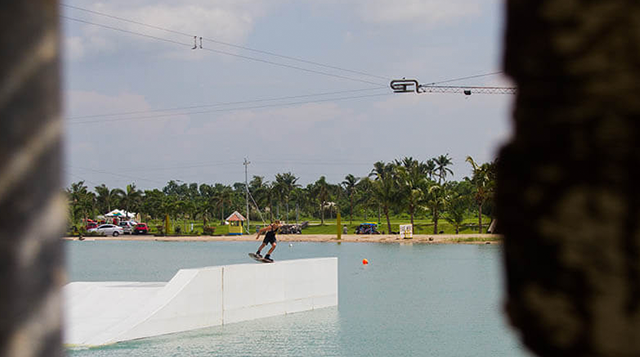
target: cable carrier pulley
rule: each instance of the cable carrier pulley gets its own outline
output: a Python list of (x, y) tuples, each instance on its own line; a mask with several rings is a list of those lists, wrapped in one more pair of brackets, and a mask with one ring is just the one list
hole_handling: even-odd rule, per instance
[(390, 86), (394, 93), (412, 93), (414, 92), (419, 94), (424, 93), (460, 93), (468, 96), (474, 93), (479, 94), (517, 94), (517, 87), (497, 87), (475, 86), (442, 86), (431, 84), (420, 84), (416, 79), (402, 79), (390, 81)]

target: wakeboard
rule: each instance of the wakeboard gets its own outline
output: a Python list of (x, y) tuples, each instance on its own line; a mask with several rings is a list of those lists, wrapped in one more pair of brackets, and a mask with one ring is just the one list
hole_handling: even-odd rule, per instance
[(249, 256), (253, 259), (260, 262), (265, 263), (273, 263), (273, 260), (264, 258), (265, 257), (260, 257), (254, 253), (248, 253)]

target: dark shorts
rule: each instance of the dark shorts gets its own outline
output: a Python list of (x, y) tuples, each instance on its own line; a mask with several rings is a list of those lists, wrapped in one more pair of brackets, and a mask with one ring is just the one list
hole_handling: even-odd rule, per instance
[(271, 244), (273, 245), (277, 243), (277, 240), (275, 235), (273, 235), (267, 234), (263, 240), (263, 243), (266, 244)]

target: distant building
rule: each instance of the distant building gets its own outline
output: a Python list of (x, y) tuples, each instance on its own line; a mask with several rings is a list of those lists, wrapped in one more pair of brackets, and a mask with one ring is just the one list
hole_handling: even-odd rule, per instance
[(243, 222), (246, 221), (245, 217), (240, 214), (239, 212), (235, 211), (224, 220), (227, 221), (229, 225), (229, 235), (242, 235), (243, 233)]

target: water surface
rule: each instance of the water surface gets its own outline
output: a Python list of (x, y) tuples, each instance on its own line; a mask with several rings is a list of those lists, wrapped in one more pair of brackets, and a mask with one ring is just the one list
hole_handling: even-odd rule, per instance
[[(99, 348), (68, 350), (70, 356), (281, 356), (477, 356), (506, 357), (531, 356), (521, 347), (514, 334), (507, 326), (502, 311), (501, 245), (449, 245), (350, 243), (293, 243), (281, 242), (273, 257), (278, 260), (336, 256), (339, 260), (339, 306), (312, 311), (121, 343)], [(69, 281), (169, 281), (178, 269), (252, 262), (246, 253), (254, 251), (258, 244), (253, 242), (208, 242), (66, 241)], [(361, 264), (364, 258), (368, 259), (369, 265)]]

